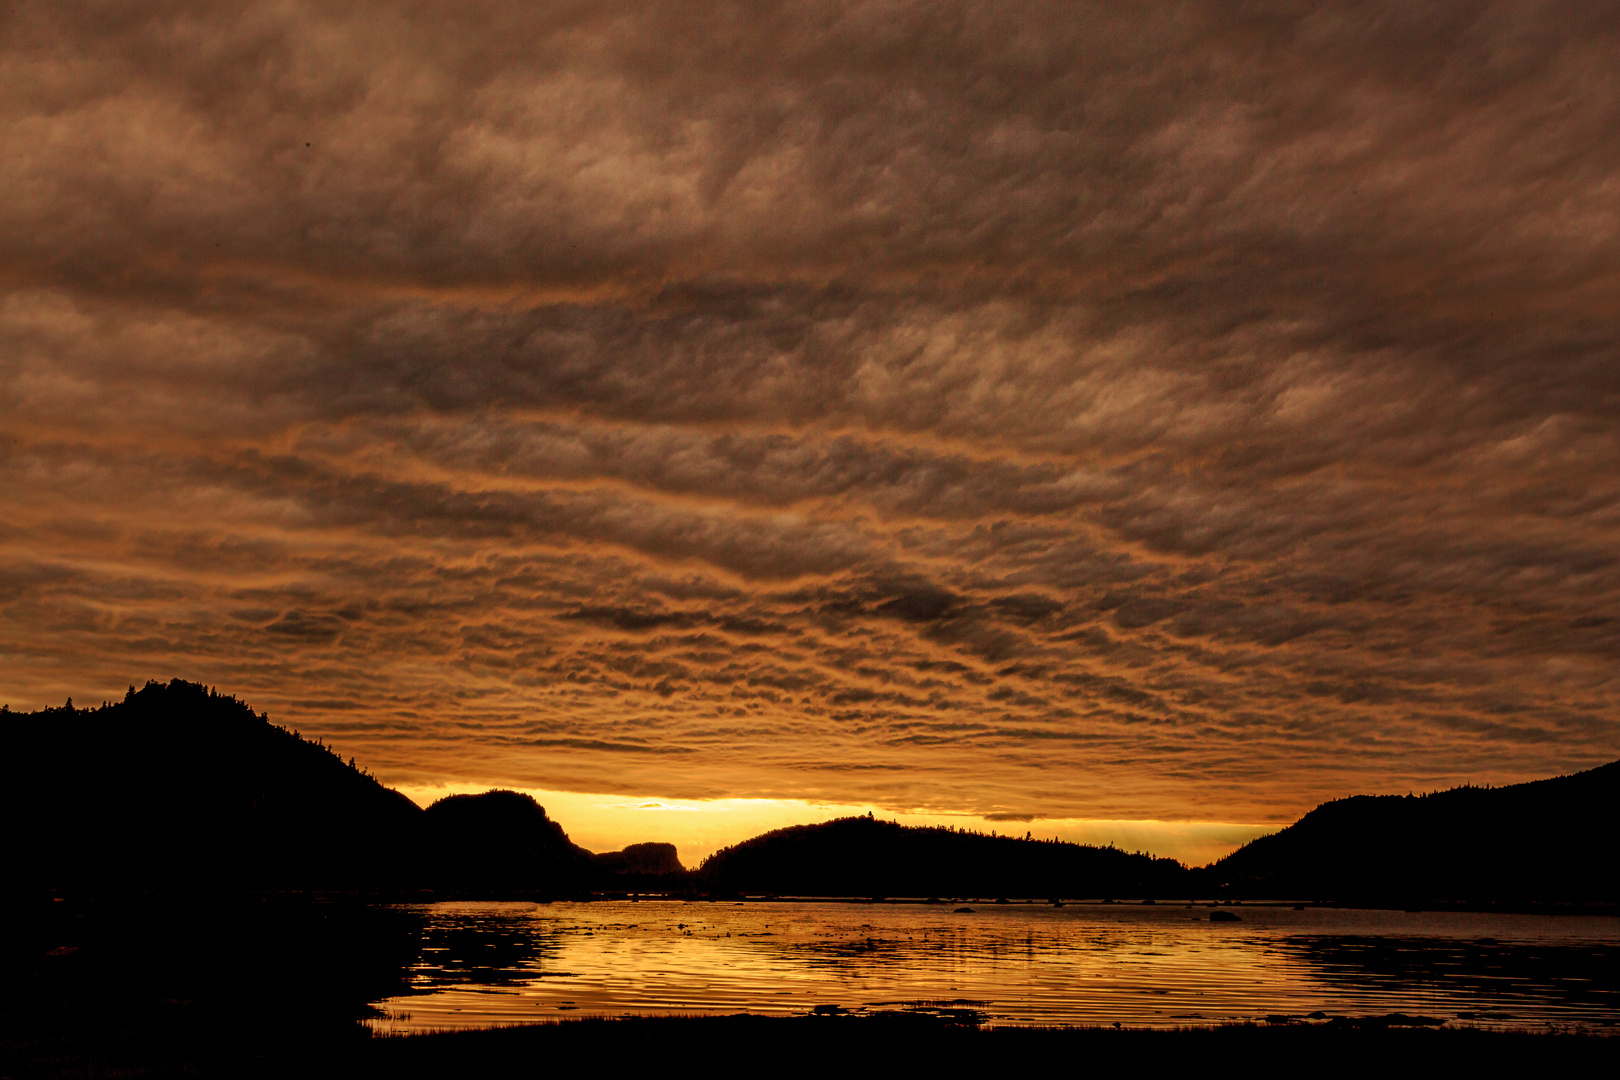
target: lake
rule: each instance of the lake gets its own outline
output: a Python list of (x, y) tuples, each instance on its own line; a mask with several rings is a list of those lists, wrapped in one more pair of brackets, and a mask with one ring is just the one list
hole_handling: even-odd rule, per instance
[(1488, 1027), (1612, 1029), (1620, 1016), (1620, 920), (1602, 917), (1429, 913), (1244, 904), (1230, 908), (1241, 922), (1211, 922), (1209, 906), (1073, 903), (1064, 906), (975, 904), (959, 914), (955, 905), (817, 902), (689, 902), (663, 900), (580, 903), (447, 903), (407, 906), (423, 928), (423, 950), (411, 973), (412, 993), (381, 1000), (373, 1030), (390, 1033), (523, 1023), (587, 1015), (806, 1013), (819, 1004), (854, 1012), (885, 1010), (957, 1012), (991, 1024), (1202, 1025), (1286, 1015), (1367, 1016), (1399, 1012)]

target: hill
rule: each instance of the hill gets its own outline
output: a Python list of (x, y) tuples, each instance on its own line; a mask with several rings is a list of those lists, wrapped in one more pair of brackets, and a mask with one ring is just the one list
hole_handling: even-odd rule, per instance
[(1187, 890), (1187, 872), (1178, 862), (1113, 849), (1055, 841), (996, 836), (942, 827), (905, 826), (867, 816), (775, 830), (715, 853), (697, 870), (697, 878), (712, 890), (793, 895), (949, 897), (962, 896), (1035, 898), (1181, 895)]
[(599, 853), (592, 856), (593, 864), (610, 873), (658, 876), (684, 873), (684, 868), (679, 860), (677, 850), (674, 844), (653, 842), (630, 845), (620, 851)]
[(1338, 900), (1405, 901), (1620, 901), (1620, 843), (1611, 827), (1620, 804), (1620, 761), (1580, 773), (1498, 788), (1468, 786), (1420, 796), (1357, 796), (1323, 804), (1280, 832), (1256, 840), (1197, 874), (1207, 880), (1206, 890), (1253, 896), (1321, 897)]
[(430, 854), (427, 879), (437, 890), (484, 896), (556, 889), (562, 882), (575, 889), (592, 878), (591, 853), (573, 843), (564, 831), (531, 796), (513, 791), (494, 790), (479, 794), (454, 795), (436, 801), (425, 811), (427, 850)]
[(30, 713), (0, 712), (7, 767), (0, 793), (0, 812), (12, 838), (5, 869), (14, 888), (65, 894), (219, 888), (412, 890), (430, 888), (485, 895), (515, 889), (570, 893), (588, 886), (589, 859), (529, 797), (506, 792), (451, 797), (423, 810), (326, 746), (271, 723), (244, 703), (205, 687), (177, 680), (130, 691), (123, 700), (96, 708), (61, 707)]
[(717, 852), (696, 872), (683, 871), (670, 844), (640, 844), (596, 856), (577, 846), (531, 797), (510, 790), (447, 797), (424, 811), (321, 743), (276, 725), (234, 697), (178, 680), (130, 691), (123, 700), (91, 709), (0, 710), (0, 743), (6, 750), (0, 809), (9, 836), (4, 868), (13, 890), (54, 894), (229, 888), (414, 892), (464, 896), (575, 895), (593, 888), (677, 889), (829, 896), (1064, 897), (1236, 895), (1373, 901), (1620, 901), (1620, 841), (1609, 827), (1620, 804), (1620, 761), (1574, 775), (1497, 788), (1465, 787), (1422, 796), (1357, 796), (1323, 804), (1292, 825), (1200, 870), (1120, 850), (853, 818), (776, 830)]

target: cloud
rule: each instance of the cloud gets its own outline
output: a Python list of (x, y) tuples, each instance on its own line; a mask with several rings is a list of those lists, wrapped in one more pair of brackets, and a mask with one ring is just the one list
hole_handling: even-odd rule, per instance
[(750, 797), (1036, 818), (1274, 821), (1341, 793), (1539, 776), (1620, 756), (1611, 703), (1620, 630), (1617, 338), (1615, 22), (1606, 4), (1282, 4), (1157, 8), (1037, 3), (505, 4), (177, 5), (135, 15), (65, 2), (17, 6), (0, 59), (0, 185), (0, 492), (0, 674), (13, 707), (121, 694), (128, 682), (177, 675), (215, 683), (344, 748), (387, 779), (698, 799)]

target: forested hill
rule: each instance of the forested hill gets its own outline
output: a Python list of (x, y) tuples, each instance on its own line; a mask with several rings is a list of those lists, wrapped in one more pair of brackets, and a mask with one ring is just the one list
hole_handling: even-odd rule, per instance
[(1323, 897), (1337, 900), (1430, 901), (1620, 900), (1620, 841), (1613, 826), (1620, 808), (1620, 761), (1581, 773), (1498, 788), (1468, 786), (1420, 796), (1357, 796), (1323, 804), (1284, 830), (1256, 840), (1198, 874), (1210, 880), (1204, 888), (1254, 896)]
[(864, 816), (776, 830), (715, 853), (699, 868), (698, 877), (711, 889), (735, 892), (836, 896), (1043, 898), (1183, 895), (1188, 871), (1173, 860), (1051, 840), (1021, 839), (939, 827), (912, 827)]
[(669, 845), (639, 845), (597, 857), (577, 846), (530, 796), (502, 790), (443, 799), (424, 811), (327, 747), (276, 725), (235, 698), (179, 680), (145, 687), (101, 708), (0, 712), (6, 776), (0, 786), (0, 813), (9, 841), (2, 867), (12, 891), (88, 892), (206, 888), (432, 890), (435, 896), (577, 895), (595, 888), (642, 888), (832, 896), (1117, 897), (1234, 895), (1376, 901), (1620, 901), (1620, 840), (1612, 826), (1620, 806), (1620, 762), (1570, 776), (1499, 788), (1466, 787), (1424, 796), (1359, 796), (1324, 804), (1293, 825), (1201, 870), (1121, 850), (854, 818), (777, 830), (717, 852), (692, 876), (681, 870)]
[(577, 891), (586, 884), (590, 861), (530, 797), (505, 791), (441, 800), (426, 812), (320, 743), (272, 724), (240, 700), (178, 680), (131, 690), (123, 700), (87, 710), (66, 706), (29, 713), (0, 712), (0, 737), (6, 750), (7, 775), (0, 789), (0, 813), (12, 842), (5, 864), (12, 887), (60, 892), (222, 887), (416, 889), (478, 894), (501, 890)]

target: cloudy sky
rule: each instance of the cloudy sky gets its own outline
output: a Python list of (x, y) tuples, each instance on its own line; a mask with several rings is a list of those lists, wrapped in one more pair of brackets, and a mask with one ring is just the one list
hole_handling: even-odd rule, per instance
[(1534, 778), (1620, 758), (1616, 665), (1620, 652), (1620, 3), (721, 3), (717, 2), (21, 3), (0, 22), (0, 690), (13, 709), (118, 697), (129, 683), (181, 677), (219, 685), (416, 793), (501, 785), (566, 795), (581, 806), (737, 807), (861, 806), (1057, 830), (1050, 822), (1278, 823), (1339, 795)]

